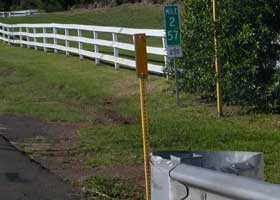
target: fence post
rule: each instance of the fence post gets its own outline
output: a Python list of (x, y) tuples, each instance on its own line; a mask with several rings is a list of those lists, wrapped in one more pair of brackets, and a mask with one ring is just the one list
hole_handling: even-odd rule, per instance
[[(168, 67), (168, 63), (169, 61), (167, 56), (164, 56), (164, 68), (166, 69)], [(162, 39), (162, 44), (164, 49), (166, 50), (167, 46), (166, 44), (166, 40), (164, 36)], [(169, 79), (169, 73), (167, 70), (166, 78)]]
[(22, 27), (19, 27), (20, 37), (19, 35), (20, 41), (20, 47), (23, 47), (22, 40), (23, 40), (22, 31)]
[[(135, 37), (135, 33), (132, 37), (134, 48), (135, 46), (135, 39), (136, 41)], [(134, 49), (134, 52), (136, 52), (136, 49)], [(136, 70), (136, 66), (135, 64), (135, 68)], [(136, 57), (135, 58), (136, 60)]]
[[(2, 35), (4, 39), (6, 38), (6, 34), (3, 32)], [(4, 31), (6, 31), (5, 28), (5, 26), (3, 26), (2, 29)], [(3, 40), (4, 44), (5, 42), (5, 40)]]
[[(1, 35), (4, 39), (4, 35), (3, 32), (1, 32)], [(1, 30), (4, 31), (3, 29), (3, 25), (1, 25)], [(4, 41), (2, 40), (1, 40), (2, 42)]]
[[(163, 47), (166, 51), (166, 44), (165, 37), (163, 37), (162, 40)], [(165, 68), (166, 68), (168, 63), (168, 59), (167, 56), (164, 56), (164, 58)]]
[(80, 59), (83, 59), (83, 55), (81, 54), (81, 50), (83, 50), (83, 44), (84, 43), (80, 42), (80, 40), (82, 36), (82, 30), (79, 30), (78, 28), (78, 43), (79, 53)]
[(55, 27), (53, 27), (53, 38), (54, 48), (54, 52), (57, 53), (58, 51), (56, 48), (57, 44), (57, 40), (56, 36), (57, 32), (57, 28)]
[[(114, 53), (115, 61), (114, 65), (115, 63), (115, 68), (116, 70), (119, 69), (119, 63), (116, 62), (116, 58), (119, 57), (119, 52), (118, 48), (114, 47)], [(118, 41), (118, 35), (116, 33), (112, 33), (113, 42), (113, 46), (116, 46), (116, 44)]]
[[(37, 30), (34, 26), (33, 31), (33, 36), (34, 34), (33, 41), (36, 43), (37, 43), (37, 39), (36, 34), (37, 34)], [(38, 50), (37, 44), (35, 44), (34, 45), (34, 49), (37, 50)]]
[[(4, 31), (4, 27), (5, 26), (1, 25), (1, 30)], [(1, 35), (4, 39), (4, 33), (2, 31)], [(4, 41), (2, 40), (1, 40), (2, 42)]]
[[(0, 30), (4, 31), (3, 30), (3, 25), (0, 25)], [(3, 37), (3, 33), (1, 31), (1, 37)], [(0, 13), (1, 15), (1, 11)], [(2, 40), (1, 39), (1, 41), (2, 41)]]
[(9, 32), (10, 36), (10, 44), (13, 45), (14, 43), (14, 36), (13, 38), (14, 34), (13, 36), (14, 28), (12, 24)]
[(6, 30), (7, 32), (8, 44), (11, 45), (10, 36), (10, 28), (8, 26)]
[(11, 44), (14, 45), (15, 43), (14, 30), (14, 25), (11, 25)]
[(66, 27), (65, 30), (65, 42), (66, 52), (65, 50), (66, 56), (69, 56), (70, 55), (67, 49), (69, 48), (69, 40), (68, 42), (67, 38), (69, 35), (69, 31)]
[[(2, 32), (3, 31), (5, 31), (5, 28), (3, 24), (1, 27)], [(1, 33), (3, 38), (5, 38), (5, 34), (3, 32)], [(4, 42), (4, 41), (5, 40), (1, 41)]]
[[(99, 53), (99, 46), (95, 44), (94, 47), (94, 51), (95, 53)], [(93, 33), (94, 39), (98, 39), (98, 32), (94, 31)], [(95, 58), (95, 61), (96, 65), (100, 64), (100, 60), (97, 58)]]
[[(3, 28), (3, 31), (7, 31), (6, 26), (3, 26), (2, 30)], [(6, 39), (7, 37), (5, 33), (3, 33), (3, 38)], [(5, 39), (3, 42), (6, 43)]]
[(28, 32), (30, 32), (28, 27), (26, 27), (26, 32), (27, 36), (26, 40), (27, 38), (27, 48), (30, 48), (30, 43), (29, 45), (30, 39), (30, 38), (28, 34), (30, 33)]
[[(43, 37), (44, 48), (44, 52), (47, 52), (46, 44), (47, 42), (47, 37), (46, 39), (45, 35)], [(43, 34), (44, 34), (46, 34), (46, 29), (44, 26), (43, 30)]]

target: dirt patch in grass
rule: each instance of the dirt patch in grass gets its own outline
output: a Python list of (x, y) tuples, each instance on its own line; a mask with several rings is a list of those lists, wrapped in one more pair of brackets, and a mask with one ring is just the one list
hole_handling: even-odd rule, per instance
[(53, 122), (47, 123), (32, 117), (13, 115), (15, 114), (0, 114), (0, 124), (7, 129), (4, 133), (9, 140), (17, 142), (24, 142), (24, 140), (37, 137), (54, 138), (58, 139), (65, 138), (70, 138), (74, 136), (76, 131), (80, 128), (88, 124), (82, 123), (73, 124), (69, 123), (59, 123)]
[(133, 124), (135, 123), (135, 119), (131, 117), (132, 118), (126, 117), (124, 117), (117, 112), (111, 109), (105, 109), (101, 112), (102, 114), (95, 120), (94, 124), (110, 125), (115, 124)]
[(113, 165), (115, 166), (102, 166), (94, 168), (94, 171), (95, 175), (100, 176), (105, 176), (109, 177), (118, 178), (125, 180), (132, 183), (137, 183), (141, 186), (144, 185), (144, 167), (142, 166), (137, 165), (131, 166), (117, 165)]
[(16, 70), (14, 69), (8, 68), (4, 68), (1, 70), (0, 71), (1, 76), (5, 77), (10, 76), (15, 73), (16, 73)]
[(116, 124), (117, 125), (124, 124), (131, 125), (129, 124), (134, 124), (136, 123), (136, 119), (133, 117), (127, 117), (123, 116), (116, 111), (112, 109), (112, 106), (120, 102), (117, 100), (111, 98), (107, 98), (109, 99), (103, 99), (99, 104), (103, 105), (103, 108), (101, 109), (96, 107), (92, 105), (83, 105), (81, 109), (82, 109), (84, 113), (96, 116), (96, 120), (93, 123), (93, 125), (112, 125)]

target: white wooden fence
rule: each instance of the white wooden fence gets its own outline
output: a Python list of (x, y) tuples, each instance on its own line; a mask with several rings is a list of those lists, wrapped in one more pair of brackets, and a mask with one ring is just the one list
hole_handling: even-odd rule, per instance
[(22, 10), (18, 11), (14, 11), (0, 12), (0, 18), (11, 17), (24, 16), (35, 15), (45, 13), (45, 11), (41, 10)]
[[(167, 63), (165, 43), (165, 30), (149, 29), (138, 29), (114, 27), (83, 25), (67, 24), (57, 24), (53, 23), (47, 24), (17, 24), (11, 25), (0, 23), (0, 40), (15, 45), (20, 45), (21, 47), (34, 48), (35, 50), (42, 49), (46, 52), (49, 51), (53, 51), (56, 53), (59, 51), (65, 52), (66, 55), (74, 54), (79, 55), (81, 59), (84, 57), (94, 58), (97, 65), (101, 61), (114, 63), (116, 70), (120, 65), (135, 69), (136, 64), (134, 56), (122, 56), (119, 52), (120, 49), (125, 50), (133, 53), (135, 49), (133, 42), (135, 33), (145, 33), (149, 39), (150, 38), (160, 40), (161, 47), (147, 46), (147, 50), (148, 54), (158, 55), (164, 62), (149, 63), (148, 66), (149, 71), (155, 73), (162, 74)], [(118, 40), (118, 36), (122, 36), (131, 37), (131, 43), (127, 42), (121, 42)], [(104, 34), (111, 35), (109, 40), (103, 38), (99, 38), (99, 33)], [(111, 49), (111, 52), (105, 52), (100, 50), (100, 46)], [(85, 49), (83, 44), (90, 44), (92, 48), (90, 49)], [(69, 44), (74, 42), (78, 45), (74, 47)]]

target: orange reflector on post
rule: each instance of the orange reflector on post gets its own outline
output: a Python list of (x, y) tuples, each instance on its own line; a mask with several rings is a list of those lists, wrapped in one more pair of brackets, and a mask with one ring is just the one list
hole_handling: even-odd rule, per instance
[(135, 56), (136, 62), (136, 66), (137, 76), (140, 78), (146, 78), (148, 75), (147, 55), (146, 42), (146, 35), (144, 34), (135, 34), (135, 50), (136, 54)]

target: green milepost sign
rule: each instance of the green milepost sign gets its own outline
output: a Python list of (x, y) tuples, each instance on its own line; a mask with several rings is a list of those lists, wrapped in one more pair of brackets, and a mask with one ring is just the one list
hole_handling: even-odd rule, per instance
[(178, 81), (178, 71), (176, 67), (176, 58), (178, 57), (182, 57), (183, 55), (181, 44), (180, 23), (179, 6), (177, 5), (165, 5), (167, 6), (164, 6), (165, 26), (166, 36), (165, 42), (166, 40), (166, 45), (167, 57), (169, 58), (173, 58), (173, 67), (175, 70), (176, 90), (176, 100), (178, 106), (179, 104), (179, 93), (180, 93)]
[(167, 56), (171, 58), (180, 57), (182, 56), (181, 40), (180, 27), (179, 7), (176, 5), (168, 5), (164, 7), (165, 24), (166, 34)]
[(169, 5), (171, 6), (166, 6), (164, 7), (165, 23), (166, 34), (167, 42), (167, 46), (179, 46), (181, 43), (180, 26), (179, 9), (177, 5)]

